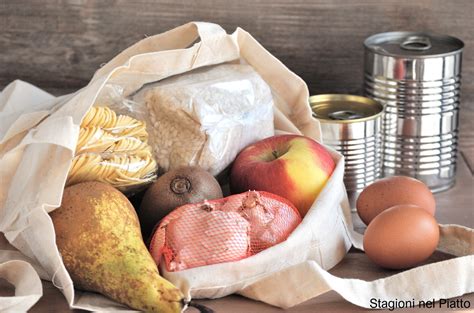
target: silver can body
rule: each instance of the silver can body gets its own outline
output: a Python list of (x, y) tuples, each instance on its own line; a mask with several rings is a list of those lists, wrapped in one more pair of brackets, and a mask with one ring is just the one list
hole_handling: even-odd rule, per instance
[(314, 117), (320, 121), (323, 142), (342, 154), (345, 159), (345, 166), (344, 181), (352, 209), (354, 209), (357, 198), (362, 190), (381, 176), (381, 115), (383, 107), (374, 101), (364, 97), (349, 95), (317, 95), (309, 98)]
[(455, 182), (459, 120), (462, 50), (463, 42), (453, 37), (423, 33), (407, 32), (392, 32), (371, 36), (365, 42), (364, 91), (365, 95), (381, 103), (384, 107), (382, 126), (383, 144), (382, 148), (383, 168), (383, 176), (404, 175), (416, 178), (424, 182), (434, 192), (445, 190), (451, 187)]

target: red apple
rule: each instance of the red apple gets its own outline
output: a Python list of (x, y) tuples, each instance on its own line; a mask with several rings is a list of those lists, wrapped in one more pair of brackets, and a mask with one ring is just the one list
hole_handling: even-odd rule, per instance
[(306, 214), (331, 175), (335, 167), (335, 163), (327, 150), (319, 143), (308, 137), (297, 135), (281, 135), (267, 138), (247, 147), (239, 153), (232, 167), (230, 181), (232, 193), (240, 193), (250, 190), (267, 191), (286, 198), (297, 207), (302, 216)]

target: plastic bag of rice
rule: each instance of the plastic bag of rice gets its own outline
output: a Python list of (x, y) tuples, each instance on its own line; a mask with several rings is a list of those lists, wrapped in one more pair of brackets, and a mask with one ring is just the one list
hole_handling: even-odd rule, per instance
[(273, 98), (269, 86), (251, 66), (243, 64), (223, 64), (203, 68), (169, 78), (156, 83), (146, 85), (132, 97), (133, 104), (146, 106), (145, 114), (142, 118), (147, 121), (150, 143), (160, 170), (165, 172), (184, 165), (200, 166), (214, 175), (218, 175), (232, 162), (240, 150), (250, 144), (274, 134), (273, 115)]

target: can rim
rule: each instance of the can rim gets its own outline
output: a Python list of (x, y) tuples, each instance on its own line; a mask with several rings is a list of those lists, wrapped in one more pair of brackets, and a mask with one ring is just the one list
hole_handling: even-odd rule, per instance
[[(312, 114), (314, 118), (323, 123), (344, 124), (350, 124), (359, 122), (363, 122), (373, 120), (382, 115), (384, 107), (377, 101), (373, 99), (361, 96), (356, 95), (344, 94), (321, 94), (317, 95), (313, 95), (309, 97), (309, 104), (313, 114)], [(315, 116), (314, 108), (323, 101), (325, 102), (336, 101), (347, 101), (356, 102), (365, 105), (372, 105), (377, 107), (378, 113), (365, 117), (361, 118), (342, 120), (338, 120), (326, 118), (319, 117)]]
[[(386, 32), (374, 34), (370, 36), (364, 40), (364, 47), (369, 51), (375, 54), (397, 58), (422, 59), (442, 57), (455, 55), (460, 54), (463, 50), (465, 46), (464, 42), (460, 39), (456, 37), (452, 36), (429, 32), (400, 31), (394, 31), (392, 32)], [(373, 46), (375, 40), (381, 37), (390, 36), (428, 36), (441, 38), (448, 39), (455, 43), (459, 45), (458, 49), (448, 52), (435, 54), (419, 55), (399, 55), (383, 50), (377, 48)]]

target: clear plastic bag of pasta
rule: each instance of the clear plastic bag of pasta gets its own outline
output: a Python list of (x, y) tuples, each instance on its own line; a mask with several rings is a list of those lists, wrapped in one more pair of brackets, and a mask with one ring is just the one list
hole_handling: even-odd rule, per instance
[(130, 193), (155, 179), (157, 171), (157, 165), (152, 155), (151, 148), (148, 143), (148, 136), (145, 123), (125, 114), (118, 114), (113, 110), (104, 106), (93, 106), (82, 120), (74, 158), (68, 175), (67, 186), (86, 181), (99, 181), (108, 183), (126, 193)]

